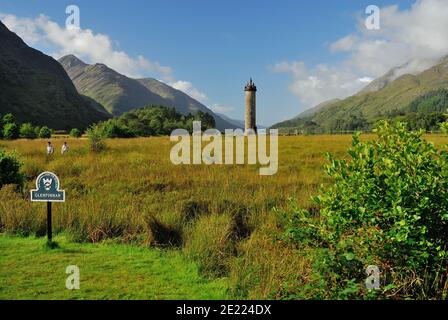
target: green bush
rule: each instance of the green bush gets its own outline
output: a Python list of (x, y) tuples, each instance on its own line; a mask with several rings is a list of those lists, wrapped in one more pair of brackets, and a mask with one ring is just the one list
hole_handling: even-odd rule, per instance
[(37, 138), (36, 131), (35, 133), (35, 128), (30, 124), (32, 123), (24, 123), (20, 128), (20, 137), (26, 139), (33, 139)]
[(5, 123), (3, 129), (3, 138), (6, 139), (11, 140), (19, 138), (19, 128), (17, 124), (15, 123)]
[(90, 150), (94, 152), (100, 152), (104, 151), (106, 147), (105, 142), (105, 136), (103, 131), (99, 126), (95, 125), (92, 125), (86, 132), (88, 137)]
[(15, 154), (7, 154), (4, 150), (0, 149), (0, 189), (5, 185), (15, 185), (19, 188), (23, 187), (24, 177), (21, 171), (21, 167), (22, 165)]
[(440, 124), (440, 128), (442, 133), (446, 135), (448, 135), (448, 122), (444, 122)]
[[(295, 209), (286, 234), (300, 246), (316, 247), (314, 280), (316, 284), (311, 294), (318, 298), (368, 298), (373, 296), (382, 297), (445, 298), (447, 293), (448, 205), (448, 151), (440, 151), (422, 138), (422, 132), (407, 132), (405, 124), (381, 122), (376, 129), (377, 140), (361, 142), (358, 134), (354, 136), (352, 148), (348, 151), (351, 161), (337, 160), (330, 156), (326, 171), (332, 182), (331, 186), (313, 199), (321, 210), (317, 218), (309, 212)], [(381, 290), (373, 292), (365, 289), (366, 269), (370, 265), (378, 266), (381, 273)]]
[(4, 115), (2, 119), (3, 126), (4, 125), (14, 123), (16, 123), (16, 119), (15, 118), (11, 113), (7, 113), (9, 114)]
[(78, 129), (77, 128), (73, 128), (70, 132), (70, 137), (75, 138), (80, 138), (82, 136), (82, 132)]
[(47, 139), (51, 138), (52, 134), (51, 130), (46, 126), (44, 126), (40, 129), (39, 134), (39, 138), (43, 139)]

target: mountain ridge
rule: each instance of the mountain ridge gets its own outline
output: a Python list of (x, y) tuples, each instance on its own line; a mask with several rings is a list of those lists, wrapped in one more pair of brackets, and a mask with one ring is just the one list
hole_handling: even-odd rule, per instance
[(18, 36), (12, 32), (0, 21), (0, 113), (13, 113), (20, 122), (30, 122), (36, 125), (47, 125), (54, 129), (85, 128), (93, 123), (105, 120), (110, 117), (102, 106), (80, 95), (64, 70), (56, 60), (29, 46)]
[(423, 71), (416, 74), (402, 74), (391, 81), (392, 75), (398, 68), (393, 68), (383, 76), (371, 82), (374, 85), (367, 86), (356, 94), (341, 100), (329, 104), (325, 106), (311, 116), (304, 119), (296, 117), (286, 121), (275, 124), (273, 127), (277, 128), (288, 127), (298, 127), (303, 126), (305, 122), (312, 123), (320, 127), (325, 131), (331, 131), (338, 123), (350, 118), (356, 118), (365, 120), (371, 123), (393, 113), (408, 112), (407, 108), (412, 101), (425, 94), (440, 89), (448, 88), (448, 56), (438, 60), (437, 64)]
[(223, 130), (227, 128), (231, 129), (235, 128), (235, 125), (221, 118), (200, 102), (192, 98), (183, 92), (172, 87), (162, 82), (152, 78), (133, 79), (121, 74), (102, 63), (92, 64), (88, 64), (73, 55), (68, 55), (59, 59), (59, 61), (69, 75), (78, 91), (100, 103), (114, 116), (118, 116), (126, 112), (150, 105), (163, 105), (167, 107), (173, 107), (182, 114), (194, 113), (201, 111), (211, 114), (215, 119), (217, 128)]

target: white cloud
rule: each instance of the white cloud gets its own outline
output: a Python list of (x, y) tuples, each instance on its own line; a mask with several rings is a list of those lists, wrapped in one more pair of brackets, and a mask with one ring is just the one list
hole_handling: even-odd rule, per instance
[(290, 63), (282, 62), (270, 67), (273, 72), (287, 72), (292, 74), (293, 80), (289, 87), (290, 91), (299, 97), (304, 106), (311, 107), (316, 105), (324, 101), (336, 98), (343, 98), (355, 92), (361, 87), (366, 85), (367, 77), (353, 79), (353, 74), (350, 68), (341, 66), (319, 65), (309, 70), (303, 62), (296, 62)]
[(52, 54), (57, 58), (67, 54), (73, 54), (89, 62), (96, 63), (103, 63), (123, 74), (133, 77), (143, 76), (141, 72), (161, 75), (164, 80), (173, 81), (172, 73), (172, 69), (157, 62), (150, 61), (142, 56), (133, 58), (124, 52), (114, 48), (113, 42), (107, 35), (96, 33), (89, 29), (78, 29), (61, 27), (57, 23), (52, 21), (46, 15), (39, 15), (36, 19), (21, 18), (8, 14), (0, 14), (0, 18), (9, 29), (16, 33), (26, 42), (31, 45), (42, 43), (53, 49), (56, 52)]
[(219, 104), (215, 103), (209, 108), (214, 112), (224, 114), (226, 114), (235, 111), (235, 108), (233, 107), (226, 106)]
[(187, 81), (177, 81), (170, 84), (172, 87), (176, 89), (184, 92), (191, 96), (193, 98), (201, 102), (205, 102), (208, 98), (205, 94), (194, 87), (193, 84)]
[(418, 73), (432, 66), (442, 57), (448, 55), (448, 38), (445, 33), (448, 28), (448, 6), (446, 0), (417, 0), (409, 10), (400, 10), (398, 6), (392, 6), (381, 8), (381, 29), (377, 31), (370, 31), (365, 28), (365, 15), (359, 18), (356, 31), (339, 39), (329, 46), (330, 52), (341, 52), (346, 54), (346, 58), (341, 62), (330, 64), (323, 64), (312, 67), (306, 66), (302, 61), (280, 62), (270, 68), (276, 72), (289, 73), (292, 78), (291, 91), (298, 96), (304, 107), (311, 107), (329, 99), (346, 97), (357, 92), (373, 79), (383, 75), (394, 67), (401, 66), (394, 71), (394, 78), (407, 73)]
[(90, 29), (79, 29), (62, 27), (45, 15), (40, 15), (34, 19), (16, 17), (15, 15), (0, 13), (0, 18), (5, 25), (12, 31), (18, 34), (24, 41), (30, 45), (40, 44), (49, 47), (52, 52), (53, 57), (57, 59), (68, 54), (72, 54), (89, 63), (102, 63), (127, 76), (136, 78), (148, 76), (160, 78), (168, 84), (202, 102), (207, 101), (207, 96), (199, 90), (191, 82), (174, 79), (173, 72), (171, 67), (165, 66), (156, 61), (151, 61), (140, 55), (134, 58), (129, 56), (126, 52), (116, 49), (114, 45), (114, 41), (108, 36), (100, 33), (95, 33)]
[(335, 52), (342, 51), (348, 51), (352, 50), (354, 45), (356, 41), (356, 37), (352, 35), (350, 35), (345, 37), (344, 37), (331, 44), (330, 47), (331, 51)]
[(369, 83), (373, 81), (375, 79), (368, 77), (361, 77), (363, 78), (359, 78), (358, 81), (362, 83)]

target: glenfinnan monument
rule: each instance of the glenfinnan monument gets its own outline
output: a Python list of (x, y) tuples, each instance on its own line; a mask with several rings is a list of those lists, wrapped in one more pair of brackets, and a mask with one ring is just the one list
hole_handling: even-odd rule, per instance
[(257, 88), (251, 78), (250, 80), (245, 87), (246, 110), (245, 117), (245, 131), (247, 135), (250, 132), (247, 130), (252, 130), (256, 133), (257, 132), (256, 119), (256, 94)]

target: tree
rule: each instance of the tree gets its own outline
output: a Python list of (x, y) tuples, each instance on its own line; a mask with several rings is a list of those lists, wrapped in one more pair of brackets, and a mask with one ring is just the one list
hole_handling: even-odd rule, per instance
[(15, 118), (11, 113), (7, 113), (9, 114), (4, 115), (2, 120), (3, 124), (4, 125), (12, 123), (16, 123), (16, 119)]
[(0, 149), (0, 189), (5, 185), (12, 184), (17, 185), (19, 189), (23, 186), (24, 176), (21, 172), (21, 163), (14, 154), (7, 154), (4, 150)]
[(32, 123), (24, 123), (20, 128), (20, 137), (26, 139), (34, 139), (37, 137), (34, 127), (30, 124)]
[(38, 136), (39, 138), (39, 132), (40, 134), (41, 127), (37, 126), (35, 127), (34, 128), (34, 132), (37, 138)]
[(3, 137), (6, 139), (11, 140), (19, 138), (19, 128), (17, 124), (15, 123), (6, 123), (3, 128)]
[(444, 122), (440, 124), (440, 127), (441, 131), (444, 135), (448, 135), (448, 122)]
[(70, 137), (75, 138), (80, 138), (82, 135), (81, 131), (79, 129), (75, 128), (73, 128), (70, 132)]
[(1, 114), (0, 115), (0, 139), (4, 138), (3, 137), (3, 120)]
[(89, 141), (89, 147), (91, 151), (96, 152), (100, 152), (104, 151), (106, 147), (105, 143), (105, 139), (104, 132), (101, 127), (97, 125), (93, 125), (86, 131)]
[(51, 130), (46, 126), (44, 126), (40, 129), (39, 134), (39, 138), (43, 139), (47, 139), (51, 138), (52, 134)]

